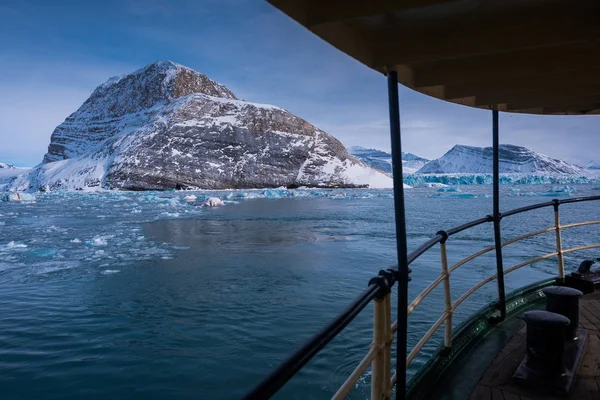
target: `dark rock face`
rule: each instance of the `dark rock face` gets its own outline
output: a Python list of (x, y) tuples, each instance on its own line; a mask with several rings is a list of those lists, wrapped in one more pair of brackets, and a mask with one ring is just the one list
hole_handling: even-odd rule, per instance
[(45, 163), (71, 158), (80, 155), (88, 150), (90, 146), (96, 145), (129, 127), (138, 125), (156, 113), (157, 109), (180, 97), (195, 93), (200, 93), (228, 99), (236, 99), (235, 95), (225, 87), (211, 80), (204, 75), (187, 68), (168, 61), (159, 61), (123, 77), (114, 77), (98, 87), (76, 112), (72, 114), (61, 124), (53, 132), (47, 154), (43, 157)]
[(303, 120), (278, 107), (240, 101), (227, 88), (188, 68), (168, 61), (159, 61), (124, 77), (113, 78), (98, 87), (80, 108), (55, 129), (43, 164), (37, 167), (25, 178), (17, 180), (14, 184), (20, 190), (55, 189), (81, 189), (93, 187), (133, 190), (157, 190), (177, 188), (204, 188), (209, 189), (313, 186), (318, 187), (354, 187), (358, 186), (391, 187), (391, 179), (383, 172), (370, 167), (348, 154), (341, 142)]

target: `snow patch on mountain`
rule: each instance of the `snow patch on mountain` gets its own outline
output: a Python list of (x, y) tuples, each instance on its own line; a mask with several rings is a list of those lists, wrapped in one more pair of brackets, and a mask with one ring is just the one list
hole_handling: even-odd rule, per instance
[[(526, 148), (513, 145), (505, 144), (499, 146), (500, 173), (541, 174), (558, 174), (579, 175), (583, 174), (583, 169), (575, 165), (534, 152)], [(486, 174), (492, 172), (492, 165), (493, 155), (491, 146), (485, 148), (461, 145), (456, 145), (439, 159), (433, 160), (416, 172), (420, 174), (442, 174), (455, 173)]]
[(20, 168), (11, 166), (10, 168), (0, 168), (0, 192), (5, 191), (15, 179), (21, 175), (25, 175), (31, 171), (31, 168)]
[[(349, 153), (365, 163), (388, 173), (392, 173), (392, 155), (385, 151), (357, 146), (352, 146), (348, 148)], [(423, 158), (411, 153), (402, 152), (402, 156), (403, 170), (404, 174), (409, 174), (414, 173), (430, 161), (430, 160)]]

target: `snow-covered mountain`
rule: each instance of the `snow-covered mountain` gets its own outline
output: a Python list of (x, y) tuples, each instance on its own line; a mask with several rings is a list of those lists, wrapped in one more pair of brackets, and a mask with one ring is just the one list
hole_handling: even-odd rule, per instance
[[(367, 148), (359, 146), (352, 146), (348, 148), (349, 153), (365, 163), (371, 165), (388, 173), (392, 173), (392, 158), (391, 154), (381, 150)], [(406, 174), (414, 173), (430, 161), (430, 160), (420, 157), (411, 153), (402, 152), (403, 171)]]
[[(580, 174), (584, 171), (579, 167), (532, 151), (526, 148), (518, 146), (504, 144), (499, 146), (500, 168), (500, 173), (547, 174)], [(478, 174), (492, 173), (492, 162), (493, 156), (491, 147), (484, 148), (460, 145), (456, 145), (440, 158), (432, 161), (427, 164), (416, 173), (421, 174), (471, 173)]]
[(305, 121), (278, 107), (241, 101), (226, 87), (191, 69), (169, 61), (158, 61), (128, 75), (112, 78), (97, 88), (81, 107), (55, 129), (44, 161), (27, 175), (19, 177), (11, 184), (14, 190), (107, 188), (137, 190), (159, 190), (188, 187), (214, 189), (312, 186), (317, 187), (352, 187), (357, 186), (392, 187), (392, 178), (349, 155), (341, 142)]
[(584, 168), (590, 170), (600, 170), (600, 162), (595, 161), (591, 161), (587, 163)]
[(6, 163), (0, 162), (0, 169), (13, 169), (16, 168), (12, 165)]

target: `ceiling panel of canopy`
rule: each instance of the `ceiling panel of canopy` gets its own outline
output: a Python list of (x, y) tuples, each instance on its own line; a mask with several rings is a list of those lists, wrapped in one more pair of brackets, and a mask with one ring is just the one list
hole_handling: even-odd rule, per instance
[(600, 114), (600, 1), (591, 0), (273, 0), (268, 1), (332, 45), (371, 68), (383, 73), (393, 69), (397, 71), (401, 84), (425, 94), (455, 103), (486, 109), (537, 114)]

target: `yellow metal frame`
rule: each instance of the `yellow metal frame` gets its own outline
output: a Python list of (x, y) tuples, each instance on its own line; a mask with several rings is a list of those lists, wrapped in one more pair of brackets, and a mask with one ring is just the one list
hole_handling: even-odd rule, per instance
[[(396, 382), (396, 373), (390, 379), (391, 367), (391, 347), (398, 324), (397, 320), (391, 324), (391, 296), (388, 292), (383, 299), (374, 300), (373, 329), (373, 340), (369, 351), (331, 399), (337, 400), (344, 399), (352, 390), (360, 378), (370, 366), (372, 371), (371, 390), (371, 400), (387, 400), (391, 398), (392, 390)], [(406, 359), (407, 367), (411, 363), (426, 344), (440, 327), (444, 324), (445, 328), (444, 337), (444, 347), (452, 348), (452, 316), (455, 311), (463, 302), (480, 288), (496, 279), (499, 275), (495, 274), (480, 282), (464, 293), (453, 303), (451, 295), (450, 277), (452, 272), (463, 265), (495, 249), (495, 246), (489, 246), (459, 261), (452, 266), (448, 266), (446, 241), (442, 241), (440, 245), (440, 259), (442, 271), (439, 276), (410, 303), (407, 309), (408, 314), (412, 313), (416, 308), (439, 284), (443, 282), (445, 310), (409, 353)], [(503, 242), (502, 247), (545, 233), (554, 231), (556, 236), (556, 251), (530, 259), (505, 270), (503, 274), (505, 275), (523, 267), (558, 255), (558, 276), (564, 279), (564, 254), (587, 249), (600, 248), (600, 244), (585, 245), (566, 249), (562, 249), (562, 230), (589, 225), (600, 225), (600, 220), (560, 225), (559, 210), (555, 210), (555, 225), (519, 236)]]

